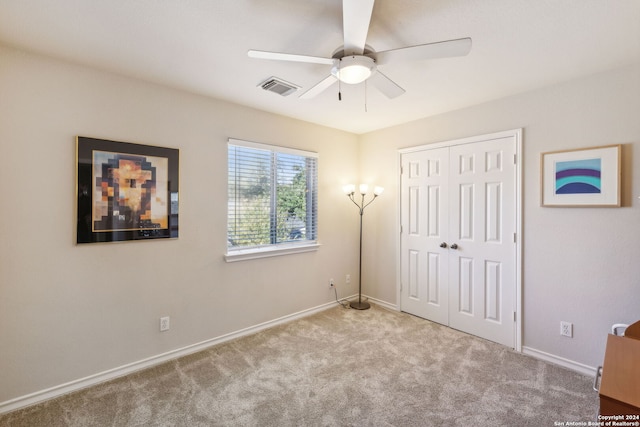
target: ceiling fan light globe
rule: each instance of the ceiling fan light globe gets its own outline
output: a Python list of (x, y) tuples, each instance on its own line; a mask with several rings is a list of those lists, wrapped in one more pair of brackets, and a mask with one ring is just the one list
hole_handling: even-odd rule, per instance
[(349, 56), (341, 59), (332, 67), (332, 74), (342, 82), (349, 84), (358, 84), (368, 79), (372, 75), (375, 70), (375, 63), (373, 59), (365, 56)]

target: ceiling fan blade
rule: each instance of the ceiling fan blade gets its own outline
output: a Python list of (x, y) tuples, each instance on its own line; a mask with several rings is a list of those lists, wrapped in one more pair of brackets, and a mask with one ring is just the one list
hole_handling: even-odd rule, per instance
[(386, 96), (391, 99), (392, 99), (405, 93), (405, 90), (398, 85), (378, 70), (368, 80), (381, 92)]
[(337, 80), (333, 75), (329, 75), (321, 81), (315, 85), (299, 96), (300, 99), (309, 99), (314, 97), (328, 88), (336, 82)]
[(344, 46), (344, 52), (345, 56), (352, 55), (362, 55), (365, 45), (373, 9), (374, 0), (343, 0), (343, 24)]
[(391, 62), (395, 62), (422, 60), (440, 58), (460, 56), (465, 56), (470, 52), (472, 44), (471, 38), (458, 39), (438, 42), (396, 49), (379, 52), (366, 55), (373, 57), (376, 61), (377, 65), (383, 65)]
[(249, 50), (247, 53), (249, 57), (254, 58), (261, 59), (286, 61), (321, 64), (326, 65), (332, 65), (334, 61), (332, 58), (327, 58), (304, 55), (292, 54), (273, 52), (254, 50)]

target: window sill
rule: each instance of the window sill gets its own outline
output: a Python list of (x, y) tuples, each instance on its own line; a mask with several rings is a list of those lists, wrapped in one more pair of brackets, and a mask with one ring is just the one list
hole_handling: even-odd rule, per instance
[(316, 251), (320, 248), (320, 243), (310, 243), (308, 244), (282, 245), (265, 247), (231, 251), (225, 254), (225, 262), (235, 262), (263, 258), (308, 252)]

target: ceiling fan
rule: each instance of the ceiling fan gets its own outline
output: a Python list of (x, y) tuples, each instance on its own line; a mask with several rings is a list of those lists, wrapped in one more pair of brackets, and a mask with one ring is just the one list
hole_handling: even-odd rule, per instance
[(302, 94), (299, 98), (313, 98), (339, 80), (344, 83), (355, 84), (368, 80), (379, 90), (389, 98), (395, 98), (406, 91), (378, 70), (378, 66), (405, 61), (461, 56), (467, 55), (470, 51), (472, 43), (471, 37), (418, 45), (378, 52), (365, 44), (375, 0), (343, 0), (343, 27), (344, 45), (335, 50), (331, 58), (254, 50), (248, 50), (248, 56), (252, 58), (331, 65), (331, 74)]

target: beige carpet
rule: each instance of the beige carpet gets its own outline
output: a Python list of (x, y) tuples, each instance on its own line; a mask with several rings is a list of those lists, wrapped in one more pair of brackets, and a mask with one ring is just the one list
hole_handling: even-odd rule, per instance
[(0, 417), (1, 426), (399, 426), (553, 426), (555, 421), (593, 421), (597, 414), (597, 393), (591, 389), (591, 378), (514, 352), (504, 347), (406, 314), (389, 311), (374, 305), (369, 311), (358, 311), (339, 307), (247, 337), (76, 393)]

